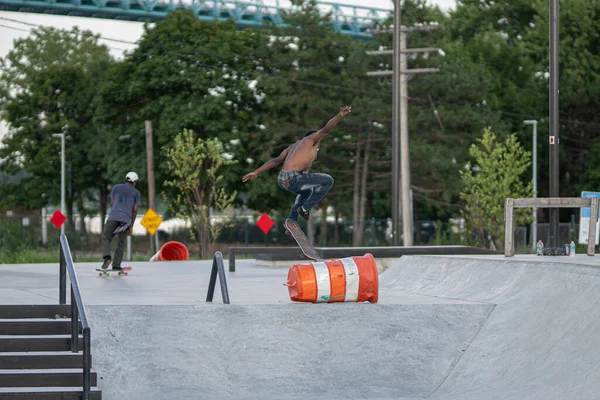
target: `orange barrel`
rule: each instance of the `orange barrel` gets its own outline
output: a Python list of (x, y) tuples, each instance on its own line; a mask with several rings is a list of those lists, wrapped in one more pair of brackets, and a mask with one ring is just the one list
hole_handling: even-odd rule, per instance
[(173, 261), (188, 260), (189, 254), (187, 247), (183, 244), (175, 241), (171, 241), (164, 244), (161, 248), (149, 261)]
[(368, 301), (376, 304), (378, 300), (378, 273), (374, 257), (368, 253), (363, 256), (329, 260), (322, 262), (313, 262), (309, 264), (300, 264), (290, 267), (287, 281), (284, 285), (288, 287), (290, 298), (293, 301), (318, 303), (319, 302), (361, 302)]

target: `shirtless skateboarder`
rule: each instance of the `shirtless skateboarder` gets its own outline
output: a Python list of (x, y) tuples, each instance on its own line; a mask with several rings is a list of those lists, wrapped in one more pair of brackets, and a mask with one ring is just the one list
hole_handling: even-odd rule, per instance
[(318, 173), (309, 173), (308, 171), (317, 156), (321, 140), (330, 133), (342, 118), (351, 112), (351, 106), (340, 107), (340, 113), (334, 117), (319, 131), (309, 130), (302, 139), (284, 149), (279, 156), (268, 161), (254, 171), (244, 176), (241, 181), (245, 182), (254, 179), (261, 173), (279, 165), (284, 164), (278, 176), (279, 186), (284, 190), (291, 192), (297, 195), (288, 217), (289, 220), (297, 221), (299, 215), (308, 221), (312, 208), (326, 195), (335, 181), (330, 175)]

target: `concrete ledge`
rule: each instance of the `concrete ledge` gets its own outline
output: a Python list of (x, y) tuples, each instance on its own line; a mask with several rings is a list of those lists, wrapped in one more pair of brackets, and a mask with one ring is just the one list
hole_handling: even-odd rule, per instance
[[(317, 252), (325, 259), (342, 258), (357, 256), (362, 256), (367, 253), (371, 253), (375, 259), (384, 258), (396, 258), (406, 255), (478, 255), (501, 254), (501, 253), (482, 248), (466, 246), (417, 246), (407, 247), (382, 246), (378, 247), (316, 247)], [(253, 255), (256, 260), (261, 262), (268, 261), (272, 262), (285, 261), (291, 262), (298, 261), (306, 261), (301, 258), (301, 250), (297, 247), (230, 247), (228, 251), (229, 269), (230, 273), (235, 271), (235, 260), (236, 254), (244, 254)]]
[[(256, 259), (256, 265), (259, 266), (278, 268), (288, 268), (296, 264), (305, 264), (311, 261), (306, 259), (302, 260), (300, 259), (288, 260), (277, 260), (273, 261)], [(398, 257), (392, 258), (375, 258), (377, 268), (379, 275), (386, 270), (396, 262), (398, 261)]]

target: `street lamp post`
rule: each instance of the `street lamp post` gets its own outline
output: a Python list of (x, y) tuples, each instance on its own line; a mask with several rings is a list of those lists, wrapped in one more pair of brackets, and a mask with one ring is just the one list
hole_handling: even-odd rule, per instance
[[(527, 125), (533, 125), (533, 143), (532, 147), (533, 161), (532, 170), (533, 168), (533, 198), (537, 198), (537, 128), (538, 120), (526, 120), (522, 122)], [(533, 209), (532, 236), (532, 248), (535, 252), (537, 240), (537, 209), (535, 206)]]
[[(61, 213), (66, 216), (65, 201), (65, 132), (62, 133), (52, 134), (52, 137), (61, 137)], [(61, 232), (61, 236), (65, 234), (65, 224), (63, 223), (60, 228)]]

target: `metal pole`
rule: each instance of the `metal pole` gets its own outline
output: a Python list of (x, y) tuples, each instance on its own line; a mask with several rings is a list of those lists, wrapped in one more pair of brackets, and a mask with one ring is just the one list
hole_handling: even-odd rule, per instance
[[(550, 0), (549, 21), (550, 33), (549, 48), (550, 54), (550, 87), (549, 100), (550, 128), (550, 138), (549, 193), (549, 197), (559, 197), (559, 95), (559, 66), (558, 61), (559, 45), (558, 41), (559, 37), (559, 28), (558, 24), (559, 12), (559, 0)], [(558, 247), (559, 241), (559, 208), (551, 208), (549, 214), (550, 218), (549, 231), (549, 243), (550, 247)]]
[[(52, 137), (61, 137), (61, 213), (66, 216), (65, 197), (65, 132), (62, 133), (52, 134)], [(63, 224), (60, 229), (61, 235), (65, 235), (65, 224)]]
[(41, 211), (41, 224), (42, 238), (42, 242), (45, 246), (47, 243), (47, 238), (48, 240), (47, 231), (47, 215), (46, 206), (44, 206)]
[[(533, 171), (532, 175), (533, 187), (533, 198), (537, 198), (537, 128), (538, 120), (525, 120), (524, 123), (528, 125), (533, 125), (533, 143), (532, 147), (533, 163), (532, 167)], [(533, 220), (531, 228), (532, 230), (532, 250), (535, 251), (537, 242), (537, 207), (533, 207)]]
[(83, 339), (84, 343), (83, 347), (83, 396), (84, 400), (90, 400), (91, 380), (91, 368), (92, 364), (91, 353), (91, 332), (90, 328), (85, 328), (83, 331)]
[(218, 271), (217, 272), (218, 267), (217, 264), (216, 255), (214, 256), (212, 265), (210, 279), (209, 277), (209, 282), (207, 295), (206, 302), (212, 302), (213, 300), (214, 293), (216, 282)]
[(63, 247), (59, 245), (60, 252), (59, 273), (59, 305), (66, 305), (66, 288), (67, 284), (66, 279), (67, 272), (66, 271), (66, 260)]
[(70, 299), (71, 307), (71, 352), (75, 353), (79, 353), (79, 320), (78, 307), (77, 305), (73, 287), (73, 282), (71, 282), (71, 295)]
[[(533, 125), (533, 198), (537, 198), (537, 120)], [(537, 240), (537, 207), (533, 207), (533, 225), (532, 229), (533, 243), (533, 250), (535, 251)]]
[(230, 302), (227, 285), (225, 272), (223, 264), (222, 253), (218, 251), (215, 255), (215, 259), (217, 263), (222, 298), (224, 304), (230, 304)]
[(393, 57), (392, 102), (392, 204), (392, 243), (395, 247), (400, 245), (400, 233), (399, 224), (400, 220), (399, 216), (400, 212), (400, 192), (399, 188), (400, 170), (399, 153), (400, 155), (400, 117), (399, 112), (401, 103), (399, 86), (400, 82), (400, 71), (399, 58), (400, 54), (401, 28), (400, 24), (401, 8), (400, 0), (394, 0), (394, 18), (393, 41)]
[[(66, 216), (67, 215), (66, 211), (65, 202), (65, 144), (65, 135), (63, 132), (61, 135), (61, 213)], [(61, 234), (65, 235), (65, 225), (64, 222), (61, 226)]]
[[(147, 162), (147, 166), (148, 184), (149, 207), (155, 211), (156, 211), (155, 204), (155, 187), (154, 176), (153, 153), (153, 140), (152, 121), (146, 119), (145, 123), (146, 143)], [(158, 244), (158, 237), (154, 238), (150, 235), (151, 252), (154, 253), (159, 251)], [(155, 249), (153, 249), (153, 240), (154, 243)]]
[(408, 94), (407, 69), (406, 42), (406, 34), (401, 34), (400, 43), (400, 129), (401, 165), (402, 218), (403, 234), (403, 246), (413, 246), (413, 225), (411, 207), (411, 192), (410, 187), (411, 183), (410, 168), (409, 143), (408, 120)]

